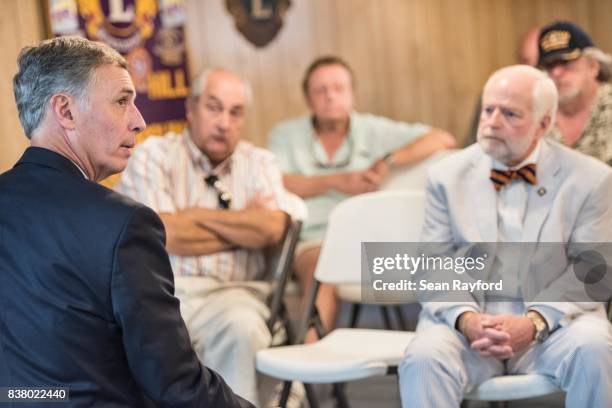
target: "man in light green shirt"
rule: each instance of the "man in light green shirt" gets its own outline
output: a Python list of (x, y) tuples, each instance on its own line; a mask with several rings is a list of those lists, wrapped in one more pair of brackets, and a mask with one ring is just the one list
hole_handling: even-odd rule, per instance
[[(332, 158), (328, 157), (324, 144), (317, 135), (312, 118), (307, 116), (281, 123), (272, 130), (269, 140), (269, 147), (277, 156), (286, 178), (294, 174), (310, 177), (319, 175), (326, 176), (344, 175), (344, 180), (340, 178), (338, 188), (331, 188), (321, 194), (306, 197), (309, 217), (302, 231), (301, 237), (302, 241), (319, 240), (323, 238), (327, 224), (328, 215), (333, 207), (348, 196), (360, 193), (358, 185), (351, 190), (351, 173), (360, 173), (368, 170), (376, 160), (431, 131), (431, 127), (421, 124), (408, 124), (369, 114), (351, 112), (348, 133)], [(371, 183), (361, 186), (373, 191), (376, 186)], [(298, 179), (295, 184), (302, 182)]]
[[(269, 136), (269, 147), (277, 156), (282, 170), (285, 187), (305, 200), (309, 215), (304, 226), (300, 244), (296, 251), (295, 271), (304, 289), (303, 293), (308, 294), (330, 211), (337, 204), (347, 197), (376, 190), (392, 168), (413, 164), (439, 150), (455, 147), (455, 138), (447, 132), (421, 124), (408, 124), (368, 114), (354, 112), (354, 79), (350, 67), (338, 57), (323, 57), (314, 61), (307, 70), (302, 86), (311, 115), (306, 116), (281, 123), (273, 128)], [(337, 304), (334, 287), (322, 285), (317, 300), (317, 306), (326, 330), (332, 328), (336, 318)], [(310, 333), (307, 340), (314, 340), (314, 333)]]

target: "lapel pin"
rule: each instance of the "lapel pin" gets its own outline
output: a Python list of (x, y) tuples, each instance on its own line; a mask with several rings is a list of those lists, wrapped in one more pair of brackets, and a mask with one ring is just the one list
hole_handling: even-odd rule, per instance
[(540, 187), (537, 192), (539, 196), (543, 196), (545, 195), (547, 191), (545, 187)]

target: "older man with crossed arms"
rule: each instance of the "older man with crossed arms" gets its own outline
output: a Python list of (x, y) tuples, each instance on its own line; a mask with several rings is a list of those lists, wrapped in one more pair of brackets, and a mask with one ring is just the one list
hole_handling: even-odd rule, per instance
[(181, 312), (187, 325), (194, 348), (203, 362), (220, 373), (237, 394), (259, 406), (255, 366), (255, 352), (271, 344), (271, 335), (265, 323), (270, 314), (261, 294), (243, 282), (260, 279), (264, 272), (263, 248), (279, 242), (283, 236), (290, 214), (299, 217), (301, 200), (288, 194), (283, 186), (281, 173), (273, 154), (241, 139), (245, 114), (250, 98), (250, 86), (235, 73), (222, 69), (210, 69), (202, 72), (195, 78), (186, 106), (189, 126), (182, 134), (170, 133), (161, 137), (152, 137), (137, 147), (117, 189), (157, 211), (168, 232), (167, 247), (175, 276), (177, 296), (181, 301)]

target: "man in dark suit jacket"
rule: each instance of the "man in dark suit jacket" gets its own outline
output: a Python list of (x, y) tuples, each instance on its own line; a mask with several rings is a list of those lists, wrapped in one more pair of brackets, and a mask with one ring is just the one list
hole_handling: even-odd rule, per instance
[(101, 186), (95, 182), (125, 168), (138, 132), (144, 129), (145, 123), (134, 103), (135, 92), (123, 58), (107, 46), (78, 38), (55, 38), (23, 50), (19, 58), (19, 70), (14, 79), (14, 90), (21, 122), (32, 143), (14, 168), (0, 177), (0, 387), (19, 389), (48, 386), (69, 388), (69, 406), (138, 407), (151, 400), (159, 406), (188, 407), (230, 407), (251, 405), (235, 395), (218, 374), (200, 365), (191, 345), (174, 293), (173, 275), (164, 246), (165, 231), (157, 215), (150, 209)]

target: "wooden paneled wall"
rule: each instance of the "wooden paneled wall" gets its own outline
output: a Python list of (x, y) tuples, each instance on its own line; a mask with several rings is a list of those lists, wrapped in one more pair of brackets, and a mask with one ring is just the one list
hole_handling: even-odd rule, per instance
[(43, 38), (43, 13), (41, 9), (39, 0), (0, 0), (0, 172), (7, 170), (14, 164), (28, 144), (27, 140), (20, 125), (12, 91), (12, 79), (16, 71), (16, 60), (20, 50), (23, 46), (35, 44)]
[(188, 0), (190, 12), (188, 25), (189, 45), (193, 69), (211, 66), (224, 66), (241, 72), (252, 81), (255, 99), (248, 118), (245, 137), (264, 145), (268, 131), (277, 121), (305, 113), (306, 109), (300, 89), (303, 72), (315, 57), (325, 54), (336, 54), (345, 58), (354, 69), (357, 79), (357, 109), (407, 121), (419, 121), (447, 129), (461, 139), (465, 136), (476, 100), (487, 77), (497, 68), (514, 63), (516, 44), (521, 35), (535, 25), (542, 25), (557, 19), (568, 19), (579, 24), (592, 35), (597, 45), (608, 52), (612, 51), (612, 0), (293, 0), (285, 18), (285, 24), (275, 40), (264, 49), (257, 49), (249, 44), (235, 28), (222, 0)]
[[(232, 18), (225, 8), (225, 0), (186, 0), (188, 7), (187, 35), (192, 71), (212, 66), (221, 66), (238, 71), (251, 81), (254, 92), (254, 103), (249, 112), (243, 136), (259, 145), (265, 145), (268, 131), (275, 122), (307, 112), (299, 86), (304, 70), (315, 57), (325, 54), (338, 54), (352, 65), (357, 78), (357, 109), (407, 121), (420, 121), (444, 128), (463, 138), (483, 83), (492, 71), (515, 61), (515, 45), (519, 37), (533, 26), (545, 24), (555, 19), (566, 19), (576, 22), (590, 33), (599, 47), (608, 52), (612, 51), (612, 0), (292, 0), (282, 29), (274, 41), (262, 49), (254, 48), (235, 28)], [(0, 55), (0, 171), (6, 170), (18, 157), (26, 143), (17, 119), (11, 88), (11, 79), (15, 69), (15, 58), (20, 47), (42, 38), (42, 14), (37, 0), (0, 0), (0, 30), (3, 40)]]

